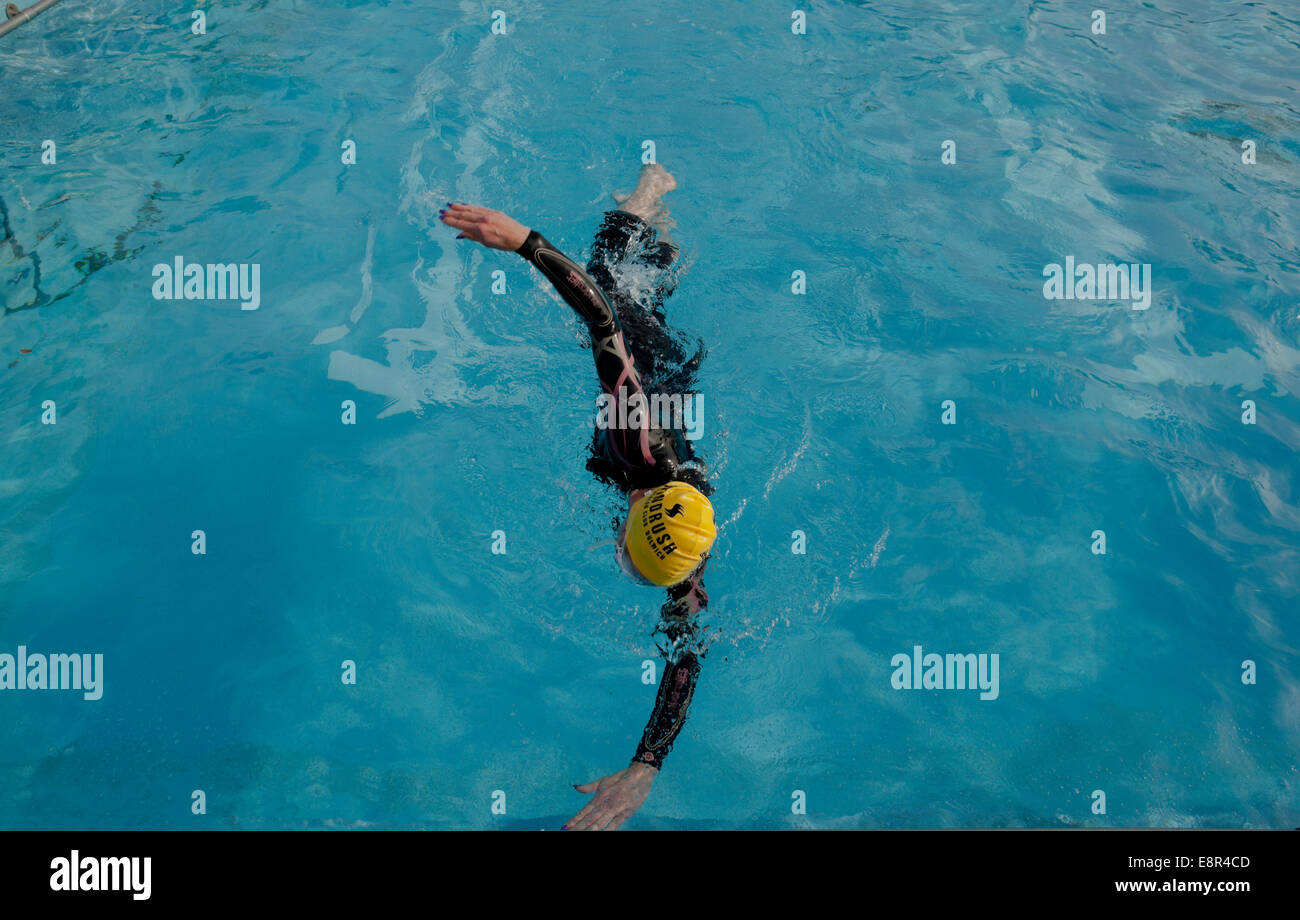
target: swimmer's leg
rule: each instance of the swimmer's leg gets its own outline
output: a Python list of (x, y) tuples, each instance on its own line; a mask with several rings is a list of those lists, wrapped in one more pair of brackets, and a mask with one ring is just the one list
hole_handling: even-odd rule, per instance
[[(637, 324), (637, 319), (647, 307), (662, 323), (662, 306), (665, 298), (672, 292), (673, 280), (667, 270), (678, 254), (677, 246), (660, 239), (652, 218), (656, 223), (668, 215), (660, 197), (678, 186), (675, 180), (660, 164), (646, 164), (642, 169), (635, 192), (621, 199), (621, 208), (606, 212), (593, 246), (587, 271), (609, 298), (623, 324)], [(624, 290), (611, 269), (616, 266), (637, 261), (659, 270), (660, 274), (649, 294), (644, 308), (638, 305), (638, 297), (630, 290)]]
[(620, 209), (636, 215), (650, 223), (667, 218), (667, 210), (661, 199), (663, 195), (677, 187), (675, 179), (659, 163), (651, 163), (643, 166), (637, 185), (632, 194), (620, 202)]
[[(672, 291), (675, 279), (668, 270), (678, 253), (677, 247), (671, 243), (658, 240), (656, 230), (639, 216), (622, 210), (613, 210), (605, 213), (603, 221), (596, 235), (587, 267), (588, 273), (614, 305), (621, 320), (626, 323), (629, 310), (638, 313), (637, 300), (648, 300), (646, 306), (656, 312), (660, 311), (664, 300)], [(636, 264), (637, 262), (656, 272), (648, 299), (646, 289), (639, 295), (625, 286), (627, 277), (615, 274), (619, 266)]]

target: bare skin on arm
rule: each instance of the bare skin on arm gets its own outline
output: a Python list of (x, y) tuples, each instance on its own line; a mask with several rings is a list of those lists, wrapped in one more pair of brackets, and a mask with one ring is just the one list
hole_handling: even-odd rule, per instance
[(657, 768), (647, 765), (634, 763), (626, 769), (594, 781), (573, 787), (582, 794), (596, 794), (579, 813), (564, 826), (564, 830), (615, 830), (636, 812), (644, 802), (658, 773)]
[(461, 231), (457, 238), (469, 239), (491, 249), (513, 252), (518, 250), (526, 240), (529, 234), (528, 228), (499, 211), (469, 204), (448, 203), (447, 208), (440, 212), (440, 218), (446, 224)]

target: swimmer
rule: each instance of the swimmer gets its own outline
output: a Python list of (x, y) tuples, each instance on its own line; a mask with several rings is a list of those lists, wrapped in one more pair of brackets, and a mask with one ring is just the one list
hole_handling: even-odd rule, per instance
[[(597, 375), (611, 407), (608, 418), (629, 420), (624, 427), (598, 426), (587, 468), (625, 493), (630, 507), (616, 539), (615, 554), (620, 569), (638, 583), (668, 589), (657, 632), (668, 638), (665, 667), (652, 714), (628, 768), (574, 788), (593, 797), (563, 828), (567, 830), (615, 830), (641, 807), (684, 723), (701, 665), (695, 615), (709, 603), (701, 577), (717, 532), (703, 468), (677, 426), (660, 427), (647, 411), (632, 411), (652, 392), (685, 393), (666, 384), (689, 382), (702, 357), (701, 349), (689, 361), (663, 321), (662, 302), (673, 286), (666, 272), (678, 253), (674, 245), (657, 237), (667, 214), (660, 197), (677, 186), (672, 176), (657, 163), (644, 166), (634, 193), (619, 201), (619, 209), (606, 212), (585, 271), (538, 233), (500, 212), (472, 205), (448, 203), (439, 218), (465, 238), (491, 249), (517, 253), (539, 270), (588, 326)], [(638, 263), (659, 275), (648, 310), (615, 277), (610, 267)]]

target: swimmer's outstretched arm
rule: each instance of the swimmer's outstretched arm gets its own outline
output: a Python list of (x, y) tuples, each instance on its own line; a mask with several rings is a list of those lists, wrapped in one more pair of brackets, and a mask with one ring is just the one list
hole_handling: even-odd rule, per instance
[(683, 728), (700, 669), (697, 645), (699, 637), (693, 615), (708, 605), (708, 600), (701, 580), (702, 566), (686, 582), (669, 589), (669, 599), (661, 611), (662, 620), (658, 631), (670, 640), (670, 649), (665, 651), (666, 663), (657, 694), (654, 708), (631, 765), (618, 773), (575, 787), (578, 792), (593, 795), (592, 800), (564, 826), (566, 830), (615, 830), (634, 814), (645, 801), (668, 753)]
[(616, 315), (604, 294), (582, 267), (562, 253), (539, 233), (528, 228), (501, 212), (473, 205), (449, 203), (447, 208), (440, 212), (440, 219), (446, 224), (462, 231), (457, 238), (466, 238), (493, 249), (516, 252), (532, 264), (548, 278), (566, 302), (587, 322), (595, 342), (598, 338), (615, 337), (619, 331)]
[[(446, 224), (462, 231), (458, 237), (472, 240), (492, 249), (516, 252), (537, 268), (554, 286), (560, 295), (586, 323), (590, 334), (597, 375), (607, 393), (632, 405), (633, 397), (644, 392), (615, 311), (600, 288), (582, 267), (562, 253), (539, 233), (526, 227), (501, 212), (478, 206), (450, 203), (440, 214), (440, 219)], [(627, 429), (619, 433), (618, 449), (625, 457), (634, 452), (653, 464), (647, 430)]]
[(707, 607), (708, 599), (702, 580), (705, 563), (700, 566), (685, 582), (668, 589), (670, 598), (661, 611), (661, 621), (657, 631), (669, 640), (670, 646), (665, 652), (666, 663), (657, 693), (655, 706), (633, 759), (633, 764), (645, 764), (660, 769), (684, 725), (700, 669), (699, 634), (694, 616)]

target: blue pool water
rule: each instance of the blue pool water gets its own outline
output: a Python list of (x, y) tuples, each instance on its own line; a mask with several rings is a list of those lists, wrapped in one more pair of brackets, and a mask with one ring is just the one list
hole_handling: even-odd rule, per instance
[[(1064, 2), (809, 3), (807, 35), (791, 34), (790, 3), (515, 3), (493, 36), (490, 4), (241, 2), (209, 6), (206, 35), (174, 4), (67, 1), (0, 41), (0, 195), (12, 234), (0, 250), (0, 651), (103, 653), (104, 693), (0, 691), (0, 828), (556, 827), (585, 801), (567, 785), (620, 770), (632, 755), (656, 691), (640, 679), (661, 597), (620, 577), (607, 544), (623, 500), (583, 470), (596, 388), (579, 321), (519, 258), (456, 243), (435, 216), (447, 198), (501, 208), (582, 257), (612, 192), (631, 190), (647, 139), (680, 185), (667, 199), (685, 259), (668, 315), (710, 349), (700, 375), (720, 537), (708, 572), (710, 648), (687, 726), (634, 827), (1295, 826), (1300, 820), (1300, 404), (1300, 193), (1300, 7), (1214, 0), (1109, 4), (1105, 35), (1092, 34), (1088, 7)], [(1043, 267), (1065, 260), (1151, 264), (1152, 305), (1044, 298)], [(186, 261), (260, 264), (261, 305), (153, 298), (152, 266)], [(894, 689), (892, 660), (919, 645), (927, 652), (999, 655), (1000, 694)], [(340, 424), (343, 400), (356, 401), (357, 425)]]

